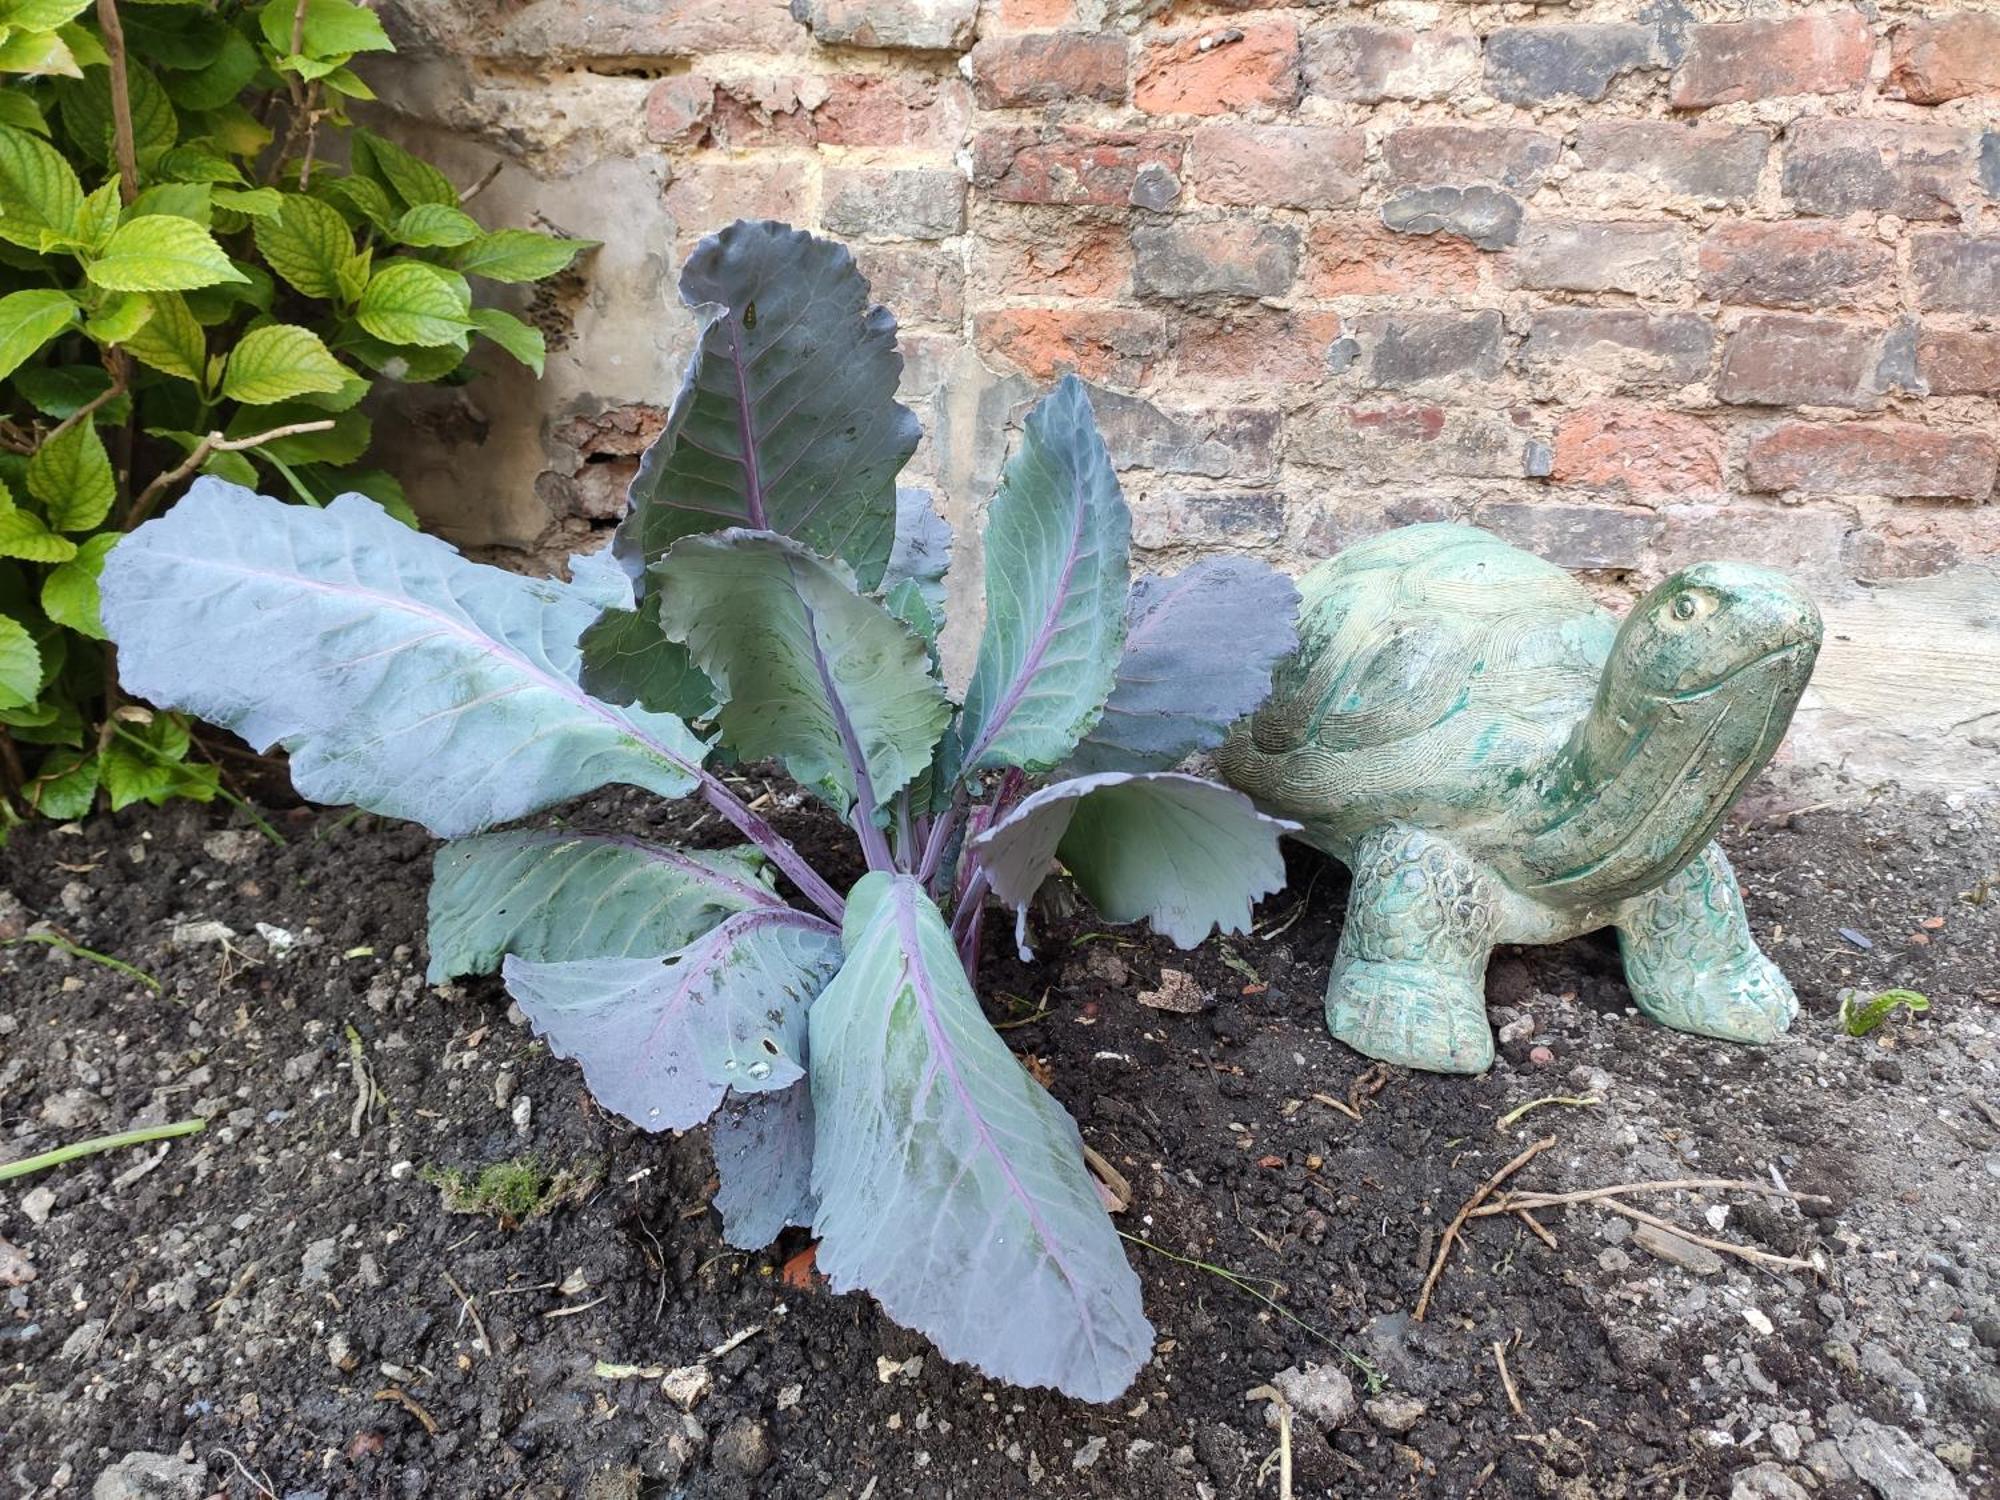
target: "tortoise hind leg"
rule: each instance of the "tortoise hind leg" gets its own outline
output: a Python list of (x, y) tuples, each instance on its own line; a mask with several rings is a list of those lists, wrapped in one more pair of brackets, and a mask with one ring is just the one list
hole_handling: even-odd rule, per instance
[(1354, 883), (1345, 924), (1327, 989), (1326, 1014), (1331, 1033), (1361, 1053), (1391, 1063), (1437, 1072), (1478, 1073), (1490, 1066), (1495, 1048), (1484, 1005), (1484, 973), (1498, 921), (1489, 882), (1471, 861), (1446, 842), (1408, 827), (1394, 826), (1365, 837), (1354, 854)]
[(1788, 1028), (1799, 1006), (1790, 984), (1758, 947), (1750, 931), (1737, 883), (1725, 855), (1711, 842), (1696, 859), (1664, 885), (1626, 903), (1617, 920), (1627, 980), (1640, 1011), (1664, 1025), (1693, 1034), (1753, 1043), (1771, 1042)]

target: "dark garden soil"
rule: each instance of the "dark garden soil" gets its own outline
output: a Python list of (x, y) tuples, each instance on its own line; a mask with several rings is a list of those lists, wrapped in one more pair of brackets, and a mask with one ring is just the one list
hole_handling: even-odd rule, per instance
[[(595, 1110), (576, 1073), (513, 1023), (497, 982), (426, 987), (421, 932), (432, 842), (413, 828), (331, 813), (278, 813), (280, 848), (222, 808), (135, 812), (18, 836), (0, 858), (0, 924), (40, 921), (156, 977), (162, 989), (42, 944), (0, 949), (0, 1159), (118, 1129), (202, 1115), (205, 1134), (75, 1162), (0, 1188), (0, 1372), (0, 1488), (9, 1494), (919, 1497), (1277, 1495), (1270, 1403), (1245, 1396), (1290, 1367), (1324, 1366), (1290, 1434), (1296, 1496), (1748, 1497), (1907, 1500), (2000, 1495), (2000, 832), (1974, 815), (1888, 795), (1784, 815), (1813, 796), (1766, 782), (1729, 833), (1757, 928), (1799, 985), (1805, 1012), (1782, 1045), (1747, 1050), (1665, 1032), (1631, 1013), (1608, 938), (1501, 954), (1489, 979), (1495, 1023), (1517, 1022), (1492, 1073), (1472, 1080), (1375, 1071), (1324, 1033), (1319, 1002), (1347, 888), (1339, 870), (1301, 852), (1257, 935), (1189, 954), (1076, 917), (1043, 930), (1036, 964), (994, 951), (984, 986), (992, 1013), (1131, 1186), (1128, 1231), (1159, 1350), (1125, 1398), (1105, 1408), (990, 1383), (810, 1274), (804, 1231), (750, 1256), (721, 1242), (704, 1133), (655, 1139)], [(1690, 1192), (1630, 1200), (1709, 1238), (1824, 1263), (1819, 1275), (1644, 1247), (1649, 1232), (1592, 1205), (1543, 1211), (1550, 1247), (1517, 1218), (1473, 1219), (1421, 1324), (1410, 1316), (1448, 1221), (1484, 1179), (1540, 1135), (1558, 1138), (1515, 1182), (1543, 1192), (1693, 1176), (1774, 1180), (1829, 1204)], [(1917, 988), (1933, 1007), (1856, 1041), (1834, 1024), (1838, 989)], [(534, 1163), (527, 1218), (452, 1210), (486, 1167)], [(664, 834), (687, 815), (617, 795), (578, 812)], [(1196, 1015), (1143, 1006), (1167, 968), (1219, 998)], [(1547, 1103), (1510, 1127), (1500, 1117), (1535, 1098), (1596, 1094), (1598, 1104)], [(828, 830), (795, 812), (809, 844)]]

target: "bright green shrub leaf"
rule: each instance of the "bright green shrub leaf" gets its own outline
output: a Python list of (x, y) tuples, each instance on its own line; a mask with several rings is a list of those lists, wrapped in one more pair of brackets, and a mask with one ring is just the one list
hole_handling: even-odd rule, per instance
[(83, 198), (75, 223), (74, 238), (75, 244), (93, 253), (101, 250), (124, 216), (118, 181), (114, 175)]
[(62, 38), (54, 32), (16, 31), (0, 33), (0, 74), (30, 76), (58, 76), (82, 78), (82, 68)]
[(254, 158), (270, 145), (274, 137), (270, 129), (264, 125), (241, 104), (232, 100), (220, 108), (208, 111), (204, 117), (203, 124), (209, 136), (226, 152), (247, 160)]
[(41, 444), (28, 463), (26, 481), (29, 492), (43, 504), (49, 524), (55, 530), (73, 532), (93, 529), (104, 520), (116, 498), (116, 483), (108, 454), (94, 423), (86, 419)]
[(351, 303), (357, 301), (366, 287), (372, 275), (373, 255), (372, 248), (364, 247), (348, 257), (337, 271), (336, 280), (343, 302)]
[(480, 308), (472, 312), (472, 321), (475, 328), (539, 376), (543, 373), (546, 353), (546, 339), (539, 329), (500, 309)]
[(99, 764), (97, 756), (76, 749), (52, 752), (43, 760), (37, 774), (22, 790), (23, 800), (42, 816), (58, 820), (78, 819), (89, 812), (99, 786)]
[(282, 213), (283, 195), (274, 188), (238, 189), (219, 187), (214, 190), (213, 201), (217, 210), (224, 209), (255, 219), (277, 219)]
[(365, 330), (388, 343), (426, 347), (453, 345), (462, 347), (471, 325), (469, 298), (439, 269), (417, 261), (398, 261), (383, 267), (373, 276), (356, 304), (356, 318)]
[(77, 313), (77, 306), (65, 293), (51, 289), (31, 289), (12, 293), (0, 299), (0, 379), (6, 378), (51, 339), (72, 323)]
[(16, 620), (0, 614), (0, 707), (19, 707), (33, 702), (40, 690), (42, 665), (40, 654), (28, 629)]
[(323, 80), (324, 87), (347, 98), (363, 101), (374, 101), (378, 96), (350, 67), (340, 66), (327, 73)]
[(442, 248), (462, 245), (478, 237), (482, 232), (477, 222), (458, 208), (436, 203), (420, 203), (403, 213), (392, 232), (397, 240), (406, 245), (422, 248)]
[(405, 208), (424, 203), (458, 206), (458, 191), (438, 169), (380, 136), (365, 130), (356, 130), (350, 138), (350, 156), (354, 172), (373, 179), (399, 199)]
[[(372, 426), (366, 414), (356, 409), (335, 414), (333, 428), (274, 440), (256, 450), (257, 455), (289, 466), (320, 463), (343, 466), (356, 462), (366, 452), (372, 437)], [(324, 419), (329, 414), (299, 401), (269, 407), (239, 409), (225, 430), (228, 437), (238, 438), (297, 423)]]
[(121, 538), (118, 532), (106, 532), (89, 538), (79, 546), (75, 557), (53, 569), (43, 581), (41, 600), (43, 611), (56, 623), (98, 640), (106, 639), (99, 615), (99, 594), (98, 581), (105, 557)]
[(225, 282), (247, 282), (251, 279), (235, 268), (224, 251), (204, 228), (188, 219), (160, 213), (132, 219), (115, 231), (101, 256), (86, 269), (88, 280), (104, 289), (130, 291), (187, 290)]
[(114, 811), (142, 800), (157, 806), (176, 797), (199, 801), (212, 800), (217, 789), (218, 773), (213, 766), (185, 764), (191, 741), (185, 723), (178, 715), (156, 714), (148, 724), (120, 726), (100, 757), (100, 778)]
[(94, 33), (78, 22), (70, 22), (58, 28), (58, 32), (79, 65), (86, 69), (108, 65), (109, 58), (102, 45)]
[(51, 31), (74, 19), (91, 6), (93, 0), (0, 0), (0, 26), (17, 28), (28, 31)]
[(594, 240), (561, 238), (532, 231), (511, 228), (493, 231), (456, 249), (450, 257), (451, 265), (460, 272), (506, 283), (539, 281), (566, 268), (581, 251), (600, 243)]
[(162, 155), (155, 168), (162, 178), (176, 182), (196, 182), (241, 187), (246, 181), (240, 168), (228, 158), (204, 143), (193, 142), (176, 146)]
[(75, 232), (84, 194), (76, 174), (62, 154), (40, 137), (14, 127), (0, 125), (0, 238), (39, 251), (44, 234), (66, 239)]
[(11, 508), (0, 511), (0, 558), (13, 558), (36, 563), (62, 563), (75, 556), (77, 549), (74, 543), (48, 530), (41, 520), (29, 511)]
[(276, 217), (259, 219), (253, 230), (256, 246), (269, 267), (297, 290), (310, 297), (331, 301), (341, 299), (339, 272), (354, 252), (353, 233), (337, 209), (319, 199), (302, 194), (286, 193)]
[(149, 298), (154, 314), (126, 343), (126, 352), (148, 367), (202, 385), (207, 356), (205, 332), (188, 308), (184, 299), (176, 293), (156, 293)]
[(337, 389), (321, 392), (302, 393), (298, 399), (303, 404), (328, 413), (342, 413), (355, 406), (367, 395), (372, 383), (363, 375), (341, 366), (342, 383)]
[(247, 333), (230, 353), (220, 392), (229, 399), (253, 405), (270, 405), (309, 393), (338, 392), (347, 384), (348, 372), (336, 361), (315, 332), (295, 325), (273, 323)]
[(386, 233), (392, 230), (399, 216), (395, 205), (384, 187), (369, 177), (356, 175), (340, 176), (315, 177), (314, 190), (348, 211), (350, 218), (369, 223)]
[(260, 63), (254, 44), (235, 30), (226, 28), (215, 58), (198, 71), (170, 73), (164, 81), (165, 88), (176, 105), (191, 112), (206, 113), (232, 105), (258, 72)]
[(49, 132), (48, 123), (34, 100), (19, 90), (0, 90), (0, 125), (47, 136)]
[(212, 218), (212, 185), (206, 182), (161, 182), (142, 190), (120, 216), (125, 221), (149, 215), (172, 215), (190, 220), (205, 228), (211, 227)]
[(212, 327), (231, 322), (240, 307), (247, 306), (269, 314), (275, 298), (276, 282), (269, 272), (253, 260), (234, 263), (243, 278), (239, 281), (192, 290), (185, 294), (189, 309), (203, 326)]
[(126, 343), (142, 328), (152, 315), (151, 301), (144, 295), (136, 293), (123, 293), (108, 299), (104, 307), (86, 321), (84, 329), (91, 338), (102, 344), (121, 345)]
[(463, 363), (467, 352), (463, 346), (445, 345), (429, 348), (392, 345), (357, 329), (341, 340), (343, 350), (383, 377), (402, 383), (428, 384), (444, 378)]
[[(373, 12), (348, 0), (305, 0), (303, 24), (299, 27), (301, 51), (312, 59), (370, 51), (393, 51), (393, 45)], [(299, 6), (292, 0), (268, 0), (258, 13), (263, 34), (273, 51), (283, 56), (294, 51), (292, 40)]]

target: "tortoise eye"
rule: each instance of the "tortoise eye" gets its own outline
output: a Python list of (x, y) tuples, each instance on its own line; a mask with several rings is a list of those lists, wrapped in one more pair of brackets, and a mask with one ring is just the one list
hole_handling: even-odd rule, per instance
[(1675, 599), (1672, 607), (1674, 615), (1681, 620), (1688, 620), (1693, 618), (1697, 610), (1697, 602), (1691, 595), (1683, 594)]

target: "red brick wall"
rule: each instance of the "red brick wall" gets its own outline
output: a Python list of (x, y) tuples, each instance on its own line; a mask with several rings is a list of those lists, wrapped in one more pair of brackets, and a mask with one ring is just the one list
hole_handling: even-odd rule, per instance
[[(679, 246), (737, 215), (778, 216), (844, 236), (906, 331), (911, 398), (941, 409), (968, 344), (991, 371), (1043, 381), (1073, 369), (1113, 394), (1098, 403), (1149, 546), (1324, 550), (1392, 522), (1454, 515), (1488, 525), (1573, 567), (1648, 576), (1704, 553), (1795, 565), (1818, 582), (1917, 576), (2000, 551), (2000, 16), (1986, 7), (1599, 0), (1573, 9), (1480, 3), (1280, 8), (1077, 0), (797, 0), (797, 17), (770, 0), (540, 0), (522, 7), (434, 0), (404, 9), (405, 40), (473, 70), (472, 97), (530, 72), (626, 116), (593, 124), (595, 148), (660, 158), (670, 179), (659, 202), (620, 210), (668, 217)], [(919, 460), (945, 473), (991, 473), (989, 459), (948, 463), (943, 445), (992, 443), (924, 411), (934, 437)], [(1017, 414), (1026, 380), (980, 410)]]

